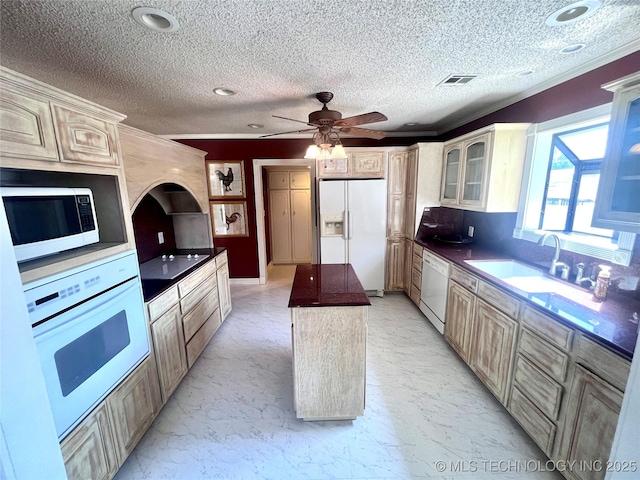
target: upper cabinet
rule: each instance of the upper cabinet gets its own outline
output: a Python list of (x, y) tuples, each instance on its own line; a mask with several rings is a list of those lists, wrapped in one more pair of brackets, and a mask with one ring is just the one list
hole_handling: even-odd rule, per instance
[(13, 167), (77, 172), (82, 171), (96, 171), (81, 165), (95, 167), (119, 167), (121, 159), (117, 125), (125, 116), (5, 68), (0, 67), (0, 143), (0, 153), (5, 167)]
[(525, 153), (527, 124), (494, 124), (485, 128), (451, 140), (445, 143), (441, 186), (440, 191), (440, 203), (445, 206), (470, 210), (490, 212), (517, 212)]
[(364, 147), (362, 148), (346, 148), (345, 150), (348, 156), (346, 159), (337, 159), (317, 160), (317, 174), (319, 178), (385, 178), (386, 166), (387, 152), (383, 150), (374, 150)]
[(605, 160), (602, 165), (601, 174), (592, 222), (595, 227), (640, 233), (640, 72), (639, 72), (602, 86), (603, 88), (615, 92)]

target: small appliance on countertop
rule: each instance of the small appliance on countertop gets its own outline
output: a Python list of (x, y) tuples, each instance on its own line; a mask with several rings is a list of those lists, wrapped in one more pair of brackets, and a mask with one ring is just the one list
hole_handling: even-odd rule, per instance
[(161, 256), (140, 264), (140, 274), (142, 280), (172, 280), (191, 268), (207, 259), (211, 256), (207, 254), (195, 254), (165, 255)]

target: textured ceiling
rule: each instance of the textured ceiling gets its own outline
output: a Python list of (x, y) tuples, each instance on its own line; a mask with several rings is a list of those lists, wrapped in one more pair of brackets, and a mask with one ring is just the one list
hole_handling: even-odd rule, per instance
[[(389, 120), (370, 127), (388, 131), (443, 131), (473, 118), (490, 108), (549, 82), (622, 47), (639, 49), (640, 2), (636, 0), (602, 0), (603, 5), (594, 15), (574, 24), (553, 28), (545, 25), (546, 16), (573, 0), (357, 0), (353, 1), (283, 0), (173, 1), (1, 0), (0, 64), (128, 115), (126, 123), (156, 134), (262, 134), (293, 130), (305, 126), (270, 117), (274, 114), (306, 121), (309, 112), (321, 106), (312, 95), (326, 89), (336, 94), (330, 106), (342, 112), (344, 117), (376, 110), (386, 114)], [(166, 10), (178, 19), (182, 27), (175, 33), (158, 33), (136, 24), (129, 13), (137, 6), (150, 6)], [(478, 78), (463, 87), (437, 86), (449, 73), (478, 74)], [(558, 54), (561, 47), (584, 42), (587, 48), (570, 56)], [(216, 86), (236, 90), (235, 97), (219, 97), (212, 92)], [(528, 77), (515, 77), (516, 72), (530, 69), (536, 71)], [(258, 131), (246, 127), (250, 122), (266, 125)], [(407, 122), (418, 122), (418, 127), (402, 127)]]

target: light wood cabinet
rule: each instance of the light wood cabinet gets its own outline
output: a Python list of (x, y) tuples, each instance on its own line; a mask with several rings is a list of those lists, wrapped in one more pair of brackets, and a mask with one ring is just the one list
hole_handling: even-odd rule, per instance
[(407, 166), (407, 152), (394, 152), (389, 155), (389, 170), (387, 188), (387, 237), (402, 237), (404, 233), (405, 207), (405, 197)]
[(312, 258), (312, 240), (310, 178), (310, 172), (301, 170), (283, 171), (273, 171), (269, 170), (269, 207), (272, 259), (273, 264), (310, 263)]
[(592, 223), (594, 227), (640, 233), (640, 150), (638, 146), (640, 142), (640, 72), (633, 74), (603, 86), (607, 90), (614, 92), (613, 107), (610, 124), (607, 148), (602, 166)]
[(160, 388), (163, 405), (167, 400), (182, 380), (187, 371), (187, 366), (185, 352), (185, 341), (183, 333), (183, 326), (179, 306), (176, 305), (151, 325), (151, 330), (158, 373), (160, 384)]
[(405, 244), (404, 239), (401, 238), (397, 239), (387, 239), (386, 264), (386, 269), (385, 290), (394, 291), (399, 291), (403, 289), (404, 271), (404, 263), (405, 257), (404, 252)]
[(574, 469), (564, 472), (567, 478), (578, 480), (600, 480), (605, 478), (606, 464), (609, 458), (623, 397), (623, 393), (583, 367), (578, 365), (575, 371), (570, 391), (559, 454), (559, 458), (571, 462), (591, 464), (597, 460), (604, 467), (600, 470), (582, 469)]
[(213, 313), (204, 323), (194, 335), (187, 345), (186, 351), (188, 365), (190, 369), (208, 344), (222, 322), (220, 315), (220, 309), (216, 309)]
[(157, 370), (152, 357), (147, 357), (110, 395), (107, 400), (107, 404), (114, 429), (115, 443), (121, 463), (126, 459), (153, 421), (159, 410), (161, 403)]
[(387, 151), (365, 148), (354, 148), (346, 148), (347, 159), (337, 159), (317, 160), (316, 172), (319, 178), (384, 178), (386, 171), (386, 163)]
[(506, 404), (511, 372), (511, 367), (515, 351), (515, 343), (518, 325), (517, 323), (483, 301), (478, 298), (474, 317), (473, 338), (470, 356), (470, 365), (476, 374), (485, 384), (501, 403)]
[(231, 311), (232, 310), (230, 286), (229, 283), (229, 273), (228, 264), (224, 263), (216, 272), (218, 285), (219, 303), (221, 322), (224, 321)]
[(121, 162), (121, 154), (116, 123), (108, 121), (58, 105), (52, 104), (52, 110), (55, 130), (59, 140), (58, 147), (61, 161), (94, 164), (105, 166), (118, 166)]
[(31, 92), (24, 92), (3, 88), (0, 97), (0, 123), (2, 127), (0, 131), (0, 155), (4, 157), (9, 156), (19, 158), (29, 158), (52, 161), (58, 161), (58, 155), (52, 117), (49, 102), (35, 94)]
[(525, 154), (527, 124), (495, 124), (488, 127), (451, 140), (445, 143), (442, 176), (440, 191), (440, 204), (463, 209), (491, 212), (517, 212)]
[(418, 149), (412, 147), (407, 154), (405, 172), (405, 190), (404, 231), (405, 237), (413, 240), (416, 234), (416, 227), (415, 223), (416, 211), (416, 194), (418, 167), (417, 157)]
[(413, 247), (413, 240), (409, 238), (404, 238), (404, 256), (403, 279), (403, 289), (405, 293), (409, 296), (411, 296), (411, 289), (412, 283), (411, 279), (412, 273)]
[(102, 403), (67, 436), (61, 444), (61, 450), (69, 480), (109, 480), (114, 476), (120, 465), (116, 452), (112, 430), (112, 425), (106, 405)]
[(470, 350), (476, 299), (475, 295), (454, 282), (450, 282), (445, 321), (444, 337), (451, 346), (466, 363), (470, 361), (469, 356)]

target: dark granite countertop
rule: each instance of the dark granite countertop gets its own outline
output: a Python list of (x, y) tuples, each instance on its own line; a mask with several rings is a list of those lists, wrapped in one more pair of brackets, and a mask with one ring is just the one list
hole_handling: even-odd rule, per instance
[[(630, 321), (634, 312), (640, 313), (640, 302), (634, 300), (608, 297), (604, 302), (594, 301), (592, 292), (563, 281), (562, 295), (555, 293), (528, 293), (510, 285), (466, 263), (465, 260), (481, 260), (498, 259), (523, 261), (503, 256), (483, 247), (472, 245), (445, 245), (434, 242), (415, 240), (419, 244), (438, 255), (509, 293), (520, 298), (536, 309), (561, 322), (577, 329), (628, 359), (632, 359), (638, 335), (638, 325)], [(538, 264), (532, 266), (542, 271)]]
[(371, 305), (368, 297), (350, 264), (309, 264), (297, 266), (288, 306), (289, 308), (335, 306), (360, 306)]
[(225, 251), (226, 247), (216, 247), (214, 248), (209, 248), (182, 250), (179, 249), (169, 253), (176, 255), (183, 255), (196, 253), (200, 255), (209, 255), (209, 258), (199, 263), (192, 268), (188, 269), (177, 277), (171, 280), (142, 280), (142, 285), (144, 300), (145, 302), (149, 302), (196, 270), (211, 261), (215, 259), (215, 257)]

